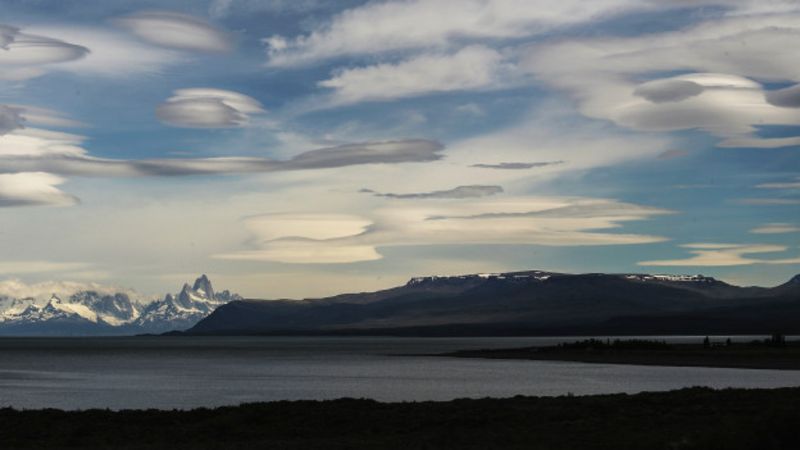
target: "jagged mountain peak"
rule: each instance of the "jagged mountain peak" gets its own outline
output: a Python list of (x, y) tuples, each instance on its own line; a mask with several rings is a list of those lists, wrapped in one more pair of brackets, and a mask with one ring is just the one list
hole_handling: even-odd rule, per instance
[(195, 291), (204, 293), (207, 298), (211, 299), (215, 298), (215, 295), (212, 284), (207, 275), (203, 274), (198, 278), (196, 279), (192, 288)]
[(3, 334), (3, 326), (42, 330), (46, 333), (51, 333), (64, 324), (81, 326), (84, 334), (92, 334), (94, 326), (99, 333), (124, 334), (147, 332), (160, 332), (190, 327), (221, 305), (241, 297), (228, 291), (215, 292), (211, 282), (207, 275), (202, 275), (191, 284), (185, 282), (179, 292), (166, 294), (162, 299), (144, 303), (134, 302), (126, 292), (101, 292), (89, 289), (65, 295), (53, 294), (42, 299), (0, 298), (0, 334)]

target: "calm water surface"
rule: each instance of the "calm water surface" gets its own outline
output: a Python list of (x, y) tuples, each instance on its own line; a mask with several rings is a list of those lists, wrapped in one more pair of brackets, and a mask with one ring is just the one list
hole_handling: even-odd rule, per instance
[[(0, 407), (81, 409), (92, 408), (183, 408), (237, 404), (256, 401), (361, 397), (385, 401), (446, 400), (463, 397), (586, 394), (666, 390), (689, 386), (738, 387), (800, 386), (800, 371), (784, 371), (609, 365), (562, 362), (464, 359), (401, 355), (447, 352), (460, 349), (497, 348), (553, 344), (574, 338), (447, 338), (301, 337), (153, 337), (149, 338), (0, 338)], [(682, 339), (700, 342), (696, 337)]]

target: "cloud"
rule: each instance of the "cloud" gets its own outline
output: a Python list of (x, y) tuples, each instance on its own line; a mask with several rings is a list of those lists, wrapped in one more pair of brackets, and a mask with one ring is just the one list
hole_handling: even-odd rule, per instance
[(641, 131), (666, 131), (700, 129), (719, 137), (721, 147), (749, 147), (772, 148), (799, 144), (800, 137), (765, 139), (757, 135), (757, 127), (771, 125), (800, 126), (800, 117), (795, 109), (776, 106), (767, 101), (766, 89), (759, 81), (797, 81), (800, 65), (800, 47), (793, 45), (800, 37), (800, 14), (726, 16), (674, 31), (617, 38), (576, 39), (530, 46), (519, 66), (550, 86), (568, 92), (578, 103), (579, 111), (587, 117), (612, 121), (618, 125)]
[[(0, 274), (7, 275), (19, 275), (35, 273), (54, 272), (68, 272), (85, 270), (92, 267), (89, 264), (77, 262), (29, 261), (31, 260), (25, 260), (21, 261), (4, 261), (0, 262)], [(39, 291), (34, 287), (34, 293), (31, 292), (31, 287), (23, 284), (15, 280), (7, 280), (0, 282), (0, 296), (5, 295), (11, 295), (16, 297), (20, 297), (42, 295), (51, 295), (56, 292), (45, 293)], [(46, 286), (50, 288), (57, 287), (52, 283), (46, 283), (39, 286), (40, 288)]]
[(680, 158), (688, 155), (690, 153), (686, 150), (678, 149), (671, 149), (660, 153), (657, 157), (658, 159), (667, 160), (671, 159)]
[[(447, 161), (470, 167), (469, 176), (487, 177), (488, 184), (500, 184), (509, 189), (511, 185), (506, 179), (511, 178), (518, 183), (523, 182), (532, 183), (551, 179), (566, 172), (575, 172), (614, 165), (626, 161), (652, 158), (673, 146), (669, 140), (657, 135), (634, 134), (614, 128), (600, 122), (576, 121), (571, 109), (557, 102), (545, 102), (532, 114), (522, 116), (518, 123), (448, 145)], [(526, 170), (528, 164), (533, 164), (530, 168), (538, 168), (535, 181)], [(486, 169), (513, 169), (518, 170), (488, 170)]]
[(482, 117), (486, 115), (486, 113), (478, 104), (474, 103), (468, 103), (457, 106), (454, 110), (458, 113), (463, 114), (475, 117)]
[(239, 127), (247, 124), (251, 115), (265, 112), (260, 103), (256, 100), (246, 95), (231, 91), (209, 88), (178, 89), (168, 100), (157, 107), (156, 112), (157, 117), (164, 123), (178, 127), (195, 128), (218, 128)]
[(225, 32), (197, 17), (172, 12), (158, 11), (145, 11), (119, 18), (115, 20), (118, 25), (127, 29), (140, 38), (150, 43), (169, 48), (184, 50), (207, 52), (227, 52), (234, 46), (231, 37)]
[[(13, 131), (25, 129), (25, 125), (38, 125), (60, 127), (80, 127), (85, 125), (82, 123), (71, 119), (58, 112), (51, 109), (14, 104), (0, 104), (0, 137)], [(23, 134), (33, 134), (40, 133), (44, 130), (33, 130), (20, 132)]]
[(9, 50), (9, 45), (14, 42), (18, 30), (12, 27), (0, 25), (0, 49)]
[(4, 135), (23, 126), (23, 119), (18, 109), (10, 107), (9, 106), (0, 104), (0, 136)]
[(473, 164), (469, 167), (494, 169), (515, 170), (519, 170), (549, 166), (563, 164), (566, 162), (558, 159), (558, 161), (532, 162), (502, 162), (494, 164), (483, 163)]
[(286, 170), (312, 169), (341, 167), (360, 164), (383, 163), (423, 162), (439, 160), (442, 156), (440, 152), (445, 148), (442, 144), (430, 140), (418, 139), (416, 140), (406, 140), (375, 142), (360, 144), (350, 144), (302, 153), (283, 163)]
[(238, 17), (242, 16), (246, 17), (250, 17), (254, 14), (261, 13), (267, 13), (276, 14), (297, 12), (308, 13), (314, 10), (329, 6), (329, 3), (323, 0), (272, 0), (268, 1), (258, 0), (213, 0), (209, 6), (209, 15), (214, 18), (220, 18), (233, 16)]
[(796, 205), (800, 205), (800, 199), (771, 198), (743, 198), (737, 200), (737, 203), (749, 205), (764, 206)]
[(796, 225), (791, 224), (787, 223), (768, 223), (752, 229), (751, 228), (750, 232), (756, 234), (782, 234), (789, 233), (800, 232), (800, 228)]
[(459, 199), (484, 197), (502, 193), (504, 189), (500, 186), (484, 185), (466, 185), (447, 190), (443, 190), (428, 192), (400, 194), (394, 193), (381, 193), (368, 189), (362, 189), (361, 192), (373, 194), (374, 196), (381, 197), (399, 199)]
[(638, 265), (645, 266), (708, 266), (712, 267), (763, 264), (773, 265), (794, 264), (800, 264), (800, 257), (781, 259), (765, 259), (753, 258), (745, 255), (782, 252), (786, 251), (789, 247), (777, 245), (720, 244), (712, 243), (681, 244), (682, 248), (690, 249), (689, 253), (695, 256), (684, 259), (670, 260), (660, 260), (639, 262)]
[(373, 246), (365, 245), (338, 245), (334, 243), (291, 239), (268, 243), (263, 249), (216, 255), (216, 258), (237, 261), (267, 261), (291, 264), (342, 264), (346, 263), (370, 261), (381, 259), (382, 257)]
[(766, 92), (766, 99), (770, 104), (781, 107), (796, 108), (800, 108), (800, 83), (791, 87), (778, 90), (770, 91)]
[[(618, 228), (623, 222), (642, 220), (668, 211), (617, 202), (613, 200), (554, 197), (515, 197), (498, 200), (475, 198), (468, 202), (395, 202), (355, 218), (346, 218), (343, 225), (340, 215), (315, 215), (310, 218), (306, 212), (293, 218), (291, 213), (281, 214), (276, 222), (270, 214), (245, 219), (245, 225), (254, 237), (248, 244), (253, 248), (216, 255), (219, 259), (284, 262), (301, 264), (330, 263), (345, 263), (374, 260), (381, 257), (379, 247), (411, 245), (444, 245), (521, 244), (555, 246), (620, 245), (660, 242), (666, 239), (657, 236), (617, 233), (601, 231)], [(337, 230), (332, 237), (323, 236), (320, 230)]]
[(504, 39), (534, 36), (564, 25), (573, 25), (628, 10), (647, 7), (638, 0), (599, 0), (586, 3), (576, 0), (565, 0), (549, 3), (545, 6), (532, 5), (529, 0), (467, 0), (456, 2), (445, 0), (408, 0), (400, 1), (372, 2), (344, 11), (306, 35), (289, 38), (277, 35), (264, 40), (268, 48), (269, 64), (273, 66), (295, 66), (347, 55), (375, 54), (404, 50), (436, 47), (443, 48), (463, 39)]
[[(26, 283), (18, 279), (11, 278), (0, 282), (0, 297), (21, 298), (32, 298), (38, 300), (46, 301), (54, 294), (63, 299), (80, 292), (89, 291), (97, 292), (103, 295), (113, 295), (117, 293), (124, 293), (134, 300), (144, 300), (141, 295), (130, 289), (114, 286), (107, 286), (92, 282), (87, 283), (67, 281), (46, 281), (35, 283)], [(90, 264), (75, 262), (26, 261), (0, 262), (0, 274), (23, 274), (53, 272), (80, 272), (93, 268)]]
[(723, 9), (728, 17), (747, 17), (755, 15), (796, 12), (800, 9), (794, 0), (779, 0), (767, 2), (750, 0), (703, 0), (690, 2), (683, 0), (597, 0), (589, 2), (578, 0), (563, 0), (556, 2), (533, 2), (529, 0), (465, 0), (457, 2), (446, 0), (395, 0), (368, 3), (346, 10), (319, 24), (308, 34), (291, 37), (276, 35), (262, 40), (267, 47), (270, 66), (295, 66), (311, 64), (328, 59), (346, 56), (383, 54), (422, 49), (451, 47), (465, 41), (487, 40), (494, 41), (536, 37), (552, 31), (590, 22), (638, 12), (666, 11), (689, 7), (715, 7)]
[(187, 58), (179, 52), (156, 47), (142, 42), (121, 32), (101, 27), (53, 24), (31, 25), (31, 31), (63, 40), (77, 45), (88, 50), (83, 57), (51, 65), (44, 66), (47, 71), (58, 70), (84, 75), (119, 78), (127, 78), (138, 75), (160, 73), (164, 67), (186, 62)]
[(419, 139), (357, 143), (308, 151), (286, 160), (277, 160), (255, 157), (230, 157), (134, 160), (97, 158), (89, 155), (79, 144), (81, 137), (67, 134), (46, 135), (24, 135), (13, 133), (0, 138), (0, 173), (33, 172), (46, 172), (59, 175), (113, 177), (160, 176), (179, 176), (213, 174), (237, 174), (333, 168), (367, 164), (393, 164), (411, 162), (428, 162), (440, 159), (443, 146), (437, 142)]
[(475, 215), (459, 216), (431, 216), (427, 220), (466, 219), (511, 218), (549, 217), (590, 219), (611, 218), (629, 220), (640, 220), (648, 217), (674, 213), (669, 210), (603, 199), (573, 199), (570, 204), (544, 208), (533, 211), (495, 212), (487, 212)]
[(699, 95), (705, 90), (704, 86), (693, 81), (676, 79), (658, 80), (644, 83), (636, 87), (632, 94), (642, 97), (654, 103), (677, 102)]
[(339, 238), (361, 234), (373, 223), (369, 220), (356, 215), (344, 214), (329, 214), (317, 213), (295, 214), (282, 213), (284, 214), (268, 214), (255, 216), (247, 219), (245, 223), (249, 228), (257, 233), (260, 238), (266, 241), (289, 237), (296, 237), (319, 240)]
[(261, 261), (266, 260), (287, 263), (308, 263), (331, 264), (373, 260), (381, 258), (373, 246), (343, 243), (336, 240), (363, 234), (373, 223), (369, 220), (355, 215), (313, 213), (315, 214), (268, 214), (248, 218), (244, 223), (257, 237), (261, 249), (218, 255), (219, 259)]
[(50, 206), (67, 206), (76, 204), (78, 199), (59, 190), (56, 186), (65, 182), (63, 178), (46, 173), (38, 172), (31, 173), (0, 174), (0, 207), (45, 205)]
[(30, 66), (58, 63), (80, 59), (90, 53), (88, 48), (49, 37), (32, 34), (24, 33), (18, 28), (0, 24), (0, 61), (0, 65), (6, 70), (13, 70)]
[(800, 189), (800, 178), (797, 178), (797, 181), (784, 182), (772, 183), (766, 183), (757, 185), (756, 187), (762, 189)]
[(6, 105), (17, 113), (25, 124), (42, 126), (67, 128), (74, 127), (86, 127), (84, 123), (71, 119), (62, 113), (51, 109), (31, 106), (14, 104), (15, 105)]
[(370, 66), (340, 70), (331, 78), (317, 83), (321, 87), (333, 89), (332, 100), (333, 104), (347, 104), (365, 101), (384, 100), (414, 96), (431, 93), (495, 87), (505, 83), (512, 75), (514, 68), (512, 64), (504, 61), (503, 56), (497, 51), (481, 45), (467, 46), (454, 54), (427, 54), (414, 57), (395, 64), (387, 63)]

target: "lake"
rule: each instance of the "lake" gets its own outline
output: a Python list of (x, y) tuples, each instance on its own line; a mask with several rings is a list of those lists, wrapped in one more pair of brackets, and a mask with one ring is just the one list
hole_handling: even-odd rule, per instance
[[(733, 387), (779, 387), (800, 385), (800, 371), (787, 371), (610, 365), (544, 361), (514, 361), (405, 356), (469, 349), (548, 345), (577, 338), (403, 338), (381, 337), (130, 337), (122, 338), (0, 338), (0, 407), (77, 409), (96, 408), (126, 409), (207, 407), (273, 400), (330, 399), (345, 397), (368, 398), (384, 401), (445, 400), (466, 397), (505, 397), (517, 395), (540, 395), (589, 394), (667, 390), (690, 386)], [(700, 342), (701, 336), (670, 339), (671, 341)]]

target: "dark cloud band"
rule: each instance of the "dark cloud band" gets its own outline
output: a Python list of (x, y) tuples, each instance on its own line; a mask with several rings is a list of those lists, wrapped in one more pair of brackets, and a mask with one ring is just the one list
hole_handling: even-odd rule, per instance
[(381, 193), (368, 189), (362, 189), (361, 192), (373, 194), (374, 196), (397, 199), (453, 199), (476, 198), (489, 196), (502, 193), (504, 189), (500, 186), (490, 185), (467, 185), (457, 187), (452, 189), (428, 192), (401, 194), (393, 193)]
[(504, 162), (493, 164), (484, 163), (471, 165), (471, 167), (480, 168), (514, 170), (520, 170), (543, 167), (562, 164), (566, 161), (559, 160), (557, 161), (535, 162)]
[(266, 158), (232, 157), (136, 160), (121, 160), (98, 158), (81, 155), (37, 155), (0, 157), (0, 173), (33, 172), (45, 172), (59, 175), (78, 176), (122, 177), (131, 176), (181, 176), (211, 174), (234, 174), (332, 168), (368, 164), (392, 164), (410, 162), (426, 162), (440, 159), (444, 145), (434, 141), (418, 139), (360, 143), (308, 151), (287, 160), (274, 160)]

